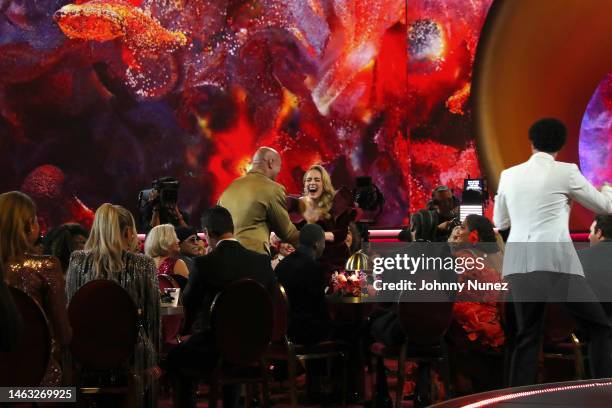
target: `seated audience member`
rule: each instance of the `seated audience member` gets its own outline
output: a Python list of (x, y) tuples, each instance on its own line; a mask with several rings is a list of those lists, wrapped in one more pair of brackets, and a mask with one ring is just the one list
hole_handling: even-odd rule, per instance
[[(150, 230), (145, 241), (145, 254), (153, 258), (157, 268), (157, 275), (173, 275), (179, 286), (184, 290), (190, 272), (187, 263), (180, 258), (180, 240), (175, 231), (178, 229), (185, 239), (184, 234), (189, 234), (191, 230), (185, 227), (174, 227), (169, 224), (163, 224), (155, 227)], [(162, 316), (161, 320), (162, 328), (162, 345), (161, 352), (163, 356), (170, 349), (176, 346), (182, 339), (180, 335), (184, 320), (184, 315), (173, 315), (171, 316)], [(189, 262), (193, 264), (192, 258), (188, 258)]]
[(597, 215), (590, 227), (589, 239), (591, 247), (578, 251), (578, 255), (582, 264), (585, 276), (596, 295), (600, 300), (605, 311), (609, 318), (612, 317), (612, 275), (610, 267), (612, 263), (612, 215), (609, 214), (605, 215)]
[(154, 260), (157, 270), (157, 275), (164, 274), (169, 275), (173, 274), (182, 276), (188, 279), (189, 275), (189, 271), (184, 261), (177, 258), (180, 252), (179, 240), (175, 232), (174, 227), (170, 224), (164, 224), (153, 227), (145, 239), (145, 254)]
[(202, 256), (206, 254), (209, 250), (213, 250), (211, 248), (207, 246), (207, 244), (205, 240), (200, 239), (200, 240), (197, 241), (197, 250), (198, 256)]
[(21, 337), (23, 333), (23, 322), (20, 314), (15, 305), (9, 289), (4, 280), (4, 276), (2, 264), (0, 262), (0, 352), (11, 352), (21, 341)]
[[(215, 350), (214, 338), (210, 324), (210, 309), (215, 296), (232, 282), (243, 279), (253, 279), (271, 290), (275, 282), (269, 256), (248, 250), (235, 239), (233, 220), (228, 210), (218, 205), (206, 211), (202, 217), (202, 227), (211, 252), (204, 256), (195, 259), (196, 270), (189, 278), (189, 282), (184, 292), (183, 301), (188, 322), (194, 321), (191, 338), (169, 351), (165, 367), (173, 381), (174, 387), (175, 406), (196, 407), (196, 389), (198, 378), (197, 373), (205, 374), (213, 370), (217, 362), (218, 354)], [(224, 406), (235, 406), (237, 402), (237, 393), (235, 387), (225, 387), (224, 392)]]
[(64, 279), (59, 261), (55, 257), (34, 255), (29, 252), (39, 236), (39, 226), (36, 214), (36, 207), (33, 201), (27, 195), (14, 191), (0, 194), (0, 230), (2, 234), (0, 241), (0, 266), (5, 270), (4, 282), (26, 293), (41, 305), (49, 321), (52, 334), (52, 350), (47, 370), (40, 386), (57, 386), (61, 384), (62, 372), (60, 364), (62, 348), (69, 344), (72, 335), (66, 310), (66, 297), (64, 287)]
[(189, 227), (175, 227), (175, 231), (179, 241), (180, 253), (179, 251), (178, 259), (184, 261), (190, 273), (195, 269), (194, 257), (204, 255), (201, 251), (200, 242), (201, 240), (197, 233), (196, 229)]
[(318, 260), (323, 253), (325, 246), (325, 234), (323, 229), (316, 224), (307, 224), (300, 231), (299, 245), (295, 252), (284, 258), (278, 265), (275, 270), (278, 280), (285, 288), (290, 304), (290, 311), (288, 334), (295, 343), (308, 345), (316, 343), (329, 337), (331, 325), (326, 303), (325, 290), (327, 283), (325, 279), (325, 270)]
[(44, 248), (44, 254), (57, 257), (60, 261), (64, 273), (67, 271), (71, 253), (76, 250), (83, 250), (88, 237), (88, 232), (84, 227), (76, 223), (68, 223), (54, 228), (47, 232), (43, 240)]
[[(446, 186), (439, 186), (433, 191), (431, 205), (426, 209), (420, 210), (411, 217), (411, 223), (410, 228), (414, 235), (415, 240), (419, 241), (446, 242), (457, 223), (457, 215), (458, 201), (454, 196), (451, 190)], [(400, 236), (405, 237), (405, 233), (402, 232)]]
[(136, 386), (136, 395), (138, 406), (144, 406), (143, 398), (150, 376), (154, 375), (158, 357), (160, 338), (160, 295), (155, 264), (150, 257), (132, 252), (137, 245), (137, 232), (132, 214), (121, 206), (105, 203), (97, 209), (90, 234), (83, 251), (73, 252), (66, 275), (66, 288), (69, 300), (84, 285), (92, 280), (105, 279), (115, 281), (129, 293), (138, 309), (142, 310), (135, 352), (132, 358), (132, 368), (137, 377)]
[(355, 222), (351, 222), (348, 226), (348, 232), (345, 241), (345, 243), (349, 249), (349, 254), (351, 255), (362, 249), (362, 243), (361, 234)]
[[(324, 252), (325, 244), (325, 231), (317, 224), (306, 224), (300, 231), (299, 244), (297, 249), (281, 261), (275, 270), (278, 280), (285, 288), (289, 302), (290, 310), (287, 334), (294, 343), (309, 346), (330, 338), (332, 329), (332, 322), (328, 312), (325, 295), (325, 291), (328, 281), (325, 276), (325, 267), (318, 261)], [(308, 362), (310, 375), (308, 394), (316, 400), (323, 398), (320, 380), (324, 370), (321, 361)]]
[[(503, 386), (500, 368), (490, 356), (500, 353), (506, 338), (501, 321), (501, 310), (505, 292), (494, 290), (477, 290), (467, 287), (457, 294), (453, 309), (453, 324), (447, 336), (456, 358), (465, 369), (455, 371), (457, 391), (463, 393), (479, 392)], [(467, 285), (469, 281), (485, 284), (502, 283), (501, 273), (503, 260), (492, 222), (484, 216), (471, 214), (467, 216), (462, 225), (455, 228), (449, 240), (454, 258), (463, 258), (462, 264), (466, 266), (465, 271), (457, 275), (458, 281)]]
[(272, 259), (272, 268), (275, 269), (279, 262), (287, 256), (295, 251), (295, 248), (291, 244), (281, 241), (276, 234), (272, 233), (270, 237), (270, 243), (273, 254)]
[[(396, 307), (399, 296), (399, 291), (394, 302), (382, 303), (377, 303), (374, 307), (369, 317), (369, 329), (370, 341), (382, 343), (389, 347), (400, 346), (405, 339), (405, 335), (401, 327)], [(388, 384), (384, 362), (382, 358), (378, 357), (376, 363), (376, 389), (372, 391), (376, 400), (376, 407), (388, 408), (392, 406), (392, 402), (389, 395)], [(391, 282), (399, 282), (404, 276), (393, 271), (385, 271), (384, 277), (384, 281)], [(413, 242), (412, 235), (409, 230), (402, 241), (409, 242)]]

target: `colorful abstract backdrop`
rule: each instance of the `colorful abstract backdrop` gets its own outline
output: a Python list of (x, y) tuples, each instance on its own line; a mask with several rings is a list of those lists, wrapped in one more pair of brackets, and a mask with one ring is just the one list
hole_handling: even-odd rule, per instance
[(253, 151), (260, 145), (274, 146), (282, 153), (284, 166), (279, 179), (290, 193), (300, 194), (302, 173), (310, 164), (322, 162), (329, 170), (336, 187), (353, 185), (355, 176), (370, 175), (385, 195), (385, 210), (378, 220), (380, 227), (404, 224), (410, 211), (423, 207), (435, 185), (446, 184), (459, 190), (465, 177), (481, 175), (471, 132), (470, 86), (475, 49), (491, 0), (113, 0), (69, 1), (61, 0), (1, 0), (0, 5), (0, 183), (0, 190), (21, 189), (36, 198), (46, 226), (72, 220), (87, 222), (97, 205), (109, 201), (136, 210), (138, 192), (158, 177), (169, 175), (181, 179), (179, 203), (196, 220), (203, 209), (213, 203), (230, 181), (244, 173)]
[(597, 88), (588, 105), (581, 126), (579, 142), (579, 151), (580, 167), (587, 178), (597, 187), (601, 186), (604, 182), (608, 182), (612, 181), (612, 72), (607, 74)]

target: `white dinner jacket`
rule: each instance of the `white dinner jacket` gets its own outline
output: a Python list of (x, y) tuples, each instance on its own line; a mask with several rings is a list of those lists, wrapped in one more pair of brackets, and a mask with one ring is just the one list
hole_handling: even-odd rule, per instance
[(494, 209), (494, 223), (501, 230), (512, 227), (507, 242), (503, 271), (504, 276), (511, 274), (538, 271), (560, 272), (583, 275), (583, 271), (573, 246), (569, 231), (569, 216), (571, 208), (571, 201), (575, 200), (588, 209), (598, 214), (612, 213), (612, 188), (605, 186), (600, 193), (581, 173), (576, 164), (556, 161), (549, 153), (539, 152), (533, 154), (528, 161), (505, 170), (501, 174)]

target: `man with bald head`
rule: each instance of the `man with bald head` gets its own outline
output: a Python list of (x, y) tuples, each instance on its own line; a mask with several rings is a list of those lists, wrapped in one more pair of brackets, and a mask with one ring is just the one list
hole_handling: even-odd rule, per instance
[(280, 172), (281, 166), (281, 158), (277, 151), (269, 147), (260, 147), (253, 156), (251, 170), (245, 175), (233, 181), (221, 195), (218, 204), (228, 209), (234, 221), (236, 237), (244, 247), (259, 253), (270, 254), (270, 247), (269, 238), (272, 231), (283, 241), (297, 246), (299, 233), (295, 226), (291, 223), (286, 207), (286, 197), (284, 187), (274, 181)]

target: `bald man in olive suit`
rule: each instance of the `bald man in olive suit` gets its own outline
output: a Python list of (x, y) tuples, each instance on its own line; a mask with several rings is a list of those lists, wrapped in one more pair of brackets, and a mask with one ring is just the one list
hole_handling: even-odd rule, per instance
[(282, 241), (287, 242), (297, 247), (299, 232), (291, 222), (286, 207), (285, 187), (275, 181), (281, 169), (281, 158), (277, 151), (268, 147), (261, 147), (256, 152), (252, 160), (251, 170), (245, 175), (233, 181), (221, 195), (218, 204), (228, 209), (234, 221), (235, 229), (235, 235), (242, 245), (248, 249), (263, 254), (270, 254), (270, 247), (269, 238), (272, 231), (278, 235)]

